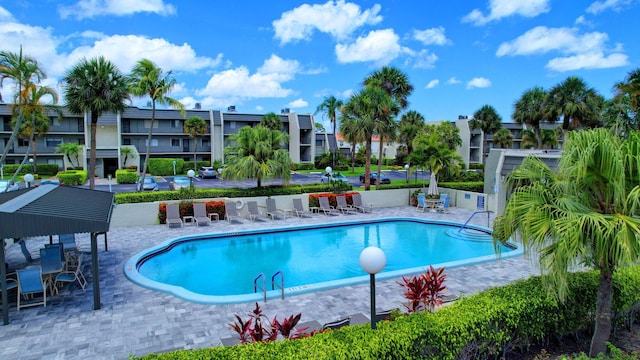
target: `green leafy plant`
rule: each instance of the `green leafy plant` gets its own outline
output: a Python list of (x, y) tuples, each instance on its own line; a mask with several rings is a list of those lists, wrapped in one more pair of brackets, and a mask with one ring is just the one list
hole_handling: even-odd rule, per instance
[(237, 314), (235, 316), (236, 320), (233, 324), (229, 324), (232, 329), (239, 334), (239, 339), (242, 343), (259, 342), (268, 342), (276, 340), (280, 334), (284, 339), (297, 339), (303, 334), (306, 328), (296, 330), (295, 328), (301, 317), (301, 313), (287, 317), (282, 322), (278, 321), (276, 316), (271, 323), (263, 312), (257, 302), (255, 309), (249, 314), (249, 318), (245, 321)]
[(430, 312), (434, 312), (437, 306), (442, 305), (444, 298), (444, 292), (447, 288), (444, 284), (447, 276), (444, 272), (444, 268), (435, 269), (431, 265), (428, 270), (421, 274), (407, 277), (403, 276), (402, 281), (398, 283), (405, 288), (404, 296), (410, 301), (405, 307), (409, 313), (425, 310)]

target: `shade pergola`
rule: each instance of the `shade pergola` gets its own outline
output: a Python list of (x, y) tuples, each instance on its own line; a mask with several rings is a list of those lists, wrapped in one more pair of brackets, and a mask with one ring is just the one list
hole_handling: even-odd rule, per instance
[[(94, 310), (100, 309), (100, 295), (98, 265), (97, 236), (102, 233), (106, 234), (109, 228), (114, 200), (114, 193), (79, 188), (53, 185), (48, 185), (8, 192), (0, 193), (0, 238), (2, 242), (0, 249), (0, 283), (3, 294), (7, 294), (4, 239), (15, 239), (27, 237), (57, 235), (75, 233), (91, 233), (91, 250), (94, 299)], [(4, 325), (8, 324), (8, 297), (3, 295), (2, 308)]]

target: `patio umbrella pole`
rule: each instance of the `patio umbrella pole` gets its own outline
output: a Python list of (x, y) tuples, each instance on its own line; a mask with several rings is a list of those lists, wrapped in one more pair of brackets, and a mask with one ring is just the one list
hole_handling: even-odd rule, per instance
[(92, 268), (93, 283), (94, 299), (94, 310), (98, 310), (101, 308), (100, 299), (99, 273), (98, 270), (99, 267), (98, 260), (97, 233), (93, 232), (91, 234), (91, 246)]
[(3, 267), (0, 269), (1, 285), (0, 283), (1, 290), (0, 288), (0, 293), (3, 294), (2, 299), (2, 305), (3, 325), (9, 325), (8, 310), (7, 277), (6, 270), (5, 261), (6, 263), (5, 256), (5, 252), (4, 239), (0, 240), (0, 244), (2, 247), (0, 250), (0, 265)]

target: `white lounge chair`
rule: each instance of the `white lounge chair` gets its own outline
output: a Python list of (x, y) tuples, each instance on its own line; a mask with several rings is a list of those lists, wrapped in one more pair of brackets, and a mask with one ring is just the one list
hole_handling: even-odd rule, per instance
[(340, 214), (340, 211), (330, 206), (329, 200), (328, 197), (327, 197), (322, 196), (318, 198), (320, 207), (319, 210), (323, 212), (326, 215), (330, 215), (334, 216)]
[(194, 219), (197, 226), (207, 226), (211, 225), (211, 220), (209, 216), (207, 216), (206, 205), (203, 203), (193, 203)]
[(183, 228), (183, 222), (180, 216), (178, 204), (169, 203), (166, 207), (166, 223), (169, 228), (173, 227), (171, 226), (176, 224)]
[(307, 210), (305, 210), (301, 199), (297, 198), (293, 198), (293, 205), (296, 216), (301, 217), (311, 217), (312, 213), (311, 211)]
[(264, 221), (265, 217), (260, 213), (258, 205), (256, 201), (247, 201), (246, 204), (247, 204), (248, 218), (251, 221)]
[(242, 219), (237, 212), (236, 203), (227, 201), (226, 203), (225, 201), (225, 216), (226, 220), (230, 223), (234, 221), (242, 223)]
[(267, 198), (266, 201), (266, 214), (273, 220), (278, 218), (279, 219), (285, 219), (286, 215), (284, 211), (277, 208), (275, 199), (269, 198)]
[(358, 210), (364, 212), (362, 213), (368, 212), (372, 212), (373, 210), (373, 204), (365, 204), (362, 202), (362, 198), (360, 193), (353, 193), (352, 196), (353, 207)]
[(340, 196), (336, 196), (337, 207), (335, 208), (345, 214), (350, 214), (358, 210), (351, 206), (346, 202), (346, 196), (342, 195)]

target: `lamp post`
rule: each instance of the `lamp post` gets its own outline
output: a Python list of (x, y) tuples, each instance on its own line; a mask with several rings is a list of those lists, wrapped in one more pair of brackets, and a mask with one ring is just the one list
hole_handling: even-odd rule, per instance
[(381, 271), (386, 265), (386, 257), (383, 251), (379, 248), (371, 245), (363, 250), (360, 255), (359, 260), (361, 268), (370, 274), (370, 287), (371, 309), (371, 328), (376, 330), (376, 316), (375, 293), (375, 274)]
[(31, 170), (33, 173), (37, 173), (37, 170), (35, 166), (34, 165), (34, 160), (33, 158), (29, 158), (29, 161), (28, 159), (30, 166), (31, 164)]
[(409, 183), (409, 172), (410, 166), (409, 164), (405, 164), (404, 169), (405, 167), (406, 175), (406, 183)]
[(173, 164), (173, 168), (174, 176), (176, 175), (176, 162), (175, 160), (171, 163)]
[(192, 170), (188, 170), (187, 174), (190, 180), (190, 190), (193, 190), (194, 188), (194, 186), (193, 179), (195, 175), (195, 171), (191, 169)]
[(34, 175), (30, 174), (32, 173), (26, 173), (23, 178), (26, 184), (26, 187), (29, 188), (31, 183), (34, 181)]

